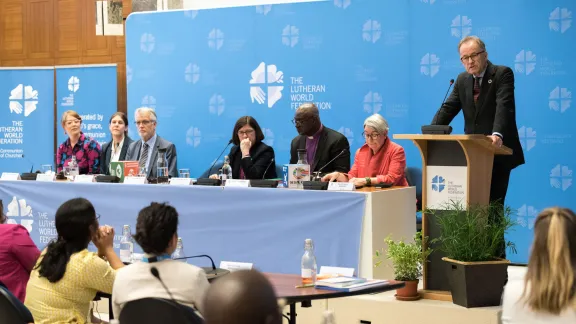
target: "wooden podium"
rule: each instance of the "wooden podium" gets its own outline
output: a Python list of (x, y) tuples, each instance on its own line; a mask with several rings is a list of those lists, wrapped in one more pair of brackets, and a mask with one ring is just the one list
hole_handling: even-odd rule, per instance
[[(433, 210), (441, 214), (441, 205), (452, 200), (460, 200), (466, 205), (488, 205), (489, 199), (494, 155), (512, 155), (512, 150), (504, 146), (499, 148), (492, 145), (491, 139), (484, 135), (424, 135), (398, 134), (393, 136), (394, 139), (405, 139), (412, 140), (419, 149), (422, 157), (422, 208)], [(446, 255), (439, 251), (433, 251), (424, 267), (423, 276), (424, 298), (444, 300), (451, 301), (450, 288), (446, 274), (449, 266), (440, 259)], [(428, 236), (430, 241), (440, 236), (440, 231), (433, 215), (422, 214), (422, 226), (423, 236)], [(434, 249), (434, 244), (429, 245)]]

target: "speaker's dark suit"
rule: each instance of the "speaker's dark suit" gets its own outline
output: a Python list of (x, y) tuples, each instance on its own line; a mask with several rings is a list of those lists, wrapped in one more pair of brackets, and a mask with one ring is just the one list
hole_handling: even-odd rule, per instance
[(490, 197), (491, 202), (499, 200), (503, 204), (506, 195), (510, 173), (514, 168), (525, 163), (523, 151), (519, 139), (516, 121), (516, 115), (514, 89), (514, 75), (512, 70), (505, 66), (494, 65), (489, 61), (481, 82), (479, 97), (475, 104), (473, 95), (474, 81), (473, 75), (466, 72), (460, 74), (449, 97), (437, 113), (432, 123), (438, 125), (448, 125), (462, 109), (464, 116), (466, 134), (478, 134), (491, 135), (496, 132), (502, 135), (504, 145), (512, 149), (514, 154), (506, 156), (501, 155), (495, 156), (492, 177), (492, 183)]
[[(166, 150), (166, 157), (168, 165), (168, 175), (175, 178), (178, 177), (177, 160), (177, 153), (175, 145), (157, 135), (156, 141), (154, 147), (149, 148), (150, 160), (147, 172), (147, 178), (157, 178), (157, 162), (159, 149), (163, 149)], [(126, 160), (131, 161), (139, 161), (141, 153), (142, 143), (142, 139), (139, 139), (131, 144), (128, 149), (126, 157)]]
[[(311, 172), (317, 172), (320, 168), (325, 167), (322, 171), (322, 174), (337, 171), (347, 173), (350, 171), (350, 150), (349, 143), (346, 137), (337, 131), (324, 126), (322, 130), (313, 161), (308, 161), (311, 166)], [(291, 147), (291, 155), (290, 164), (295, 164), (298, 160), (297, 149), (306, 149), (306, 136), (302, 135), (298, 135), (292, 140)], [(325, 165), (331, 160), (341, 153), (345, 148), (346, 152), (342, 153), (339, 157), (328, 165)]]
[(240, 170), (242, 167), (246, 179), (272, 179), (277, 178), (275, 165), (271, 164), (272, 159), (275, 157), (273, 148), (261, 142), (256, 144), (250, 148), (250, 157), (242, 158), (242, 153), (238, 145), (232, 147), (229, 154), (230, 162), (232, 169), (232, 174), (234, 179), (240, 179)]
[[(109, 165), (111, 160), (112, 148), (112, 140), (109, 142), (104, 144), (100, 155), (101, 169), (100, 174), (110, 175)], [(125, 161), (127, 152), (129, 145), (134, 141), (127, 136), (125, 136), (123, 144), (120, 152), (119, 161)]]

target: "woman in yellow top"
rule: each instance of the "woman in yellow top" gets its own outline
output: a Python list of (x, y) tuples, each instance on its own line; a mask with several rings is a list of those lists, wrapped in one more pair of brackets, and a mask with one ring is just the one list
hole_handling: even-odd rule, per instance
[[(57, 239), (50, 242), (39, 258), (27, 284), (25, 304), (31, 312), (36, 323), (86, 323), (89, 312), (90, 304), (97, 292), (111, 293), (115, 276), (115, 269), (122, 268), (123, 264), (113, 249), (113, 243), (114, 233), (113, 228), (107, 226), (99, 227), (98, 217), (93, 206), (88, 200), (81, 198), (76, 198), (67, 201), (58, 208), (55, 217), (55, 224), (58, 235)], [(88, 252), (87, 247), (91, 240), (98, 249), (98, 253)], [(103, 258), (108, 259), (108, 263)]]

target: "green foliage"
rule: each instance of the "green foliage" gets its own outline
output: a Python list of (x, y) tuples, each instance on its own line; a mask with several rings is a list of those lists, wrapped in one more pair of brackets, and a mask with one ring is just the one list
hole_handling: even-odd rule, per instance
[(500, 204), (494, 203), (486, 206), (478, 205), (470, 205), (467, 210), (460, 202), (453, 201), (444, 205), (440, 211), (426, 211), (426, 213), (434, 215), (441, 231), (440, 237), (431, 241), (434, 243), (439, 242), (439, 250), (444, 252), (448, 258), (465, 262), (491, 261), (497, 258), (502, 247), (509, 249), (512, 253), (516, 253), (515, 243), (509, 241), (505, 242), (504, 236), (516, 223), (511, 218), (512, 210), (508, 207), (504, 207)]
[[(375, 259), (378, 261), (374, 264), (377, 268), (382, 262), (381, 258), (384, 254), (387, 259), (391, 260), (394, 268), (395, 280), (404, 281), (410, 281), (417, 280), (422, 274), (422, 268), (424, 263), (432, 251), (429, 247), (424, 251), (422, 250), (423, 246), (423, 241), (421, 232), (417, 232), (414, 236), (414, 243), (406, 243), (401, 240), (401, 241), (394, 242), (389, 236), (384, 240), (388, 247), (387, 251), (381, 250), (375, 252)], [(426, 243), (428, 238), (424, 238), (424, 243)]]

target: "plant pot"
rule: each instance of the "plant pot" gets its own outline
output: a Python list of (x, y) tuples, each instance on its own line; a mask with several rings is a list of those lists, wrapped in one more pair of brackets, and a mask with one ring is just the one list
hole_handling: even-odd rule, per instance
[(419, 279), (412, 281), (404, 281), (405, 285), (404, 287), (396, 290), (396, 296), (395, 294), (396, 299), (401, 300), (416, 300), (420, 298), (420, 296), (418, 292), (418, 287)]
[(510, 262), (509, 260), (501, 259), (495, 259), (495, 261), (471, 262), (462, 262), (445, 257), (441, 259), (448, 263), (448, 280), (450, 285), (453, 303), (468, 308), (478, 307), (497, 306), (501, 305), (501, 299), (504, 286), (507, 280), (507, 268)]

